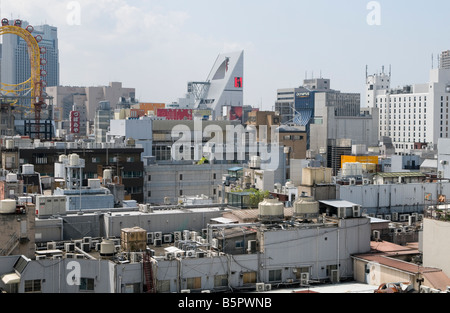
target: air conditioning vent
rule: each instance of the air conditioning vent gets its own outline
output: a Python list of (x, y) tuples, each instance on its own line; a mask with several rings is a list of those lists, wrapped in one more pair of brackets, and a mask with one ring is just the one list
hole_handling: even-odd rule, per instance
[(265, 290), (265, 284), (263, 283), (256, 283), (256, 291), (259, 292), (264, 292)]
[(300, 277), (301, 285), (308, 285), (309, 283), (309, 273), (301, 273)]

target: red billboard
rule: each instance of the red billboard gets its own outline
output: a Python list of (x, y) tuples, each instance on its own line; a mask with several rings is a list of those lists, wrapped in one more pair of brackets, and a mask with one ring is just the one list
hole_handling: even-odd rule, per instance
[(71, 111), (70, 114), (70, 132), (73, 133), (77, 134), (80, 133), (80, 125), (81, 127), (80, 118), (80, 112), (78, 111)]

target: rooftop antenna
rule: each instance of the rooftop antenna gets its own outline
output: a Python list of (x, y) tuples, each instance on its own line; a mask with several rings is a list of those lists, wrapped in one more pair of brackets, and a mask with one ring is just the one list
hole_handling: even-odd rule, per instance
[(431, 69), (434, 69), (434, 56), (432, 52), (431, 57), (431, 66), (432, 64)]
[(366, 80), (368, 77), (368, 65), (366, 65)]
[(389, 66), (389, 78), (391, 78), (391, 70), (392, 66), (390, 64)]
[(382, 69), (382, 74), (384, 74), (385, 66), (383, 64)]

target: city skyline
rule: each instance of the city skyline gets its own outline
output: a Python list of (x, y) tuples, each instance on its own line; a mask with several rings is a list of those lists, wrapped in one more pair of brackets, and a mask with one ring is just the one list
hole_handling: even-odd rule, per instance
[(344, 4), (323, 0), (312, 3), (301, 1), (213, 1), (196, 0), (184, 1), (133, 1), (119, 0), (87, 1), (56, 1), (47, 0), (37, 3), (30, 1), (9, 1), (0, 3), (2, 17), (27, 20), (31, 25), (49, 24), (58, 28), (60, 59), (60, 84), (67, 86), (103, 85), (113, 81), (121, 81), (125, 87), (136, 87), (136, 97), (143, 102), (174, 102), (185, 95), (187, 81), (204, 81), (210, 70), (210, 66), (219, 54), (244, 50), (244, 104), (269, 110), (275, 106), (277, 89), (299, 87), (305, 78), (320, 77), (329, 78), (333, 89), (364, 94), (366, 65), (370, 74), (381, 71), (382, 66), (392, 67), (392, 87), (427, 82), (434, 54), (434, 68), (438, 66), (437, 55), (450, 47), (443, 39), (446, 24), (444, 13), (450, 4), (440, 0), (434, 7), (425, 2), (413, 1), (374, 1), (352, 0)]

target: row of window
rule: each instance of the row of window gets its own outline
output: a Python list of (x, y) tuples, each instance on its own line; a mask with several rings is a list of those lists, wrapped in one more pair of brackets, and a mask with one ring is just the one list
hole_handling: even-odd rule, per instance
[[(213, 173), (212, 175), (212, 179), (215, 180), (217, 179), (217, 173)], [(147, 181), (152, 181), (152, 175), (148, 175), (147, 177)], [(179, 179), (180, 181), (183, 180), (183, 174), (179, 174)], [(139, 173), (141, 173), (140, 171)], [(140, 175), (139, 177), (141, 177)]]
[[(26, 280), (24, 284), (24, 292), (27, 293), (35, 293), (42, 292), (42, 280)], [(94, 283), (94, 279), (92, 278), (82, 278), (84, 277), (80, 278), (79, 290), (82, 291), (94, 291), (95, 284)]]

